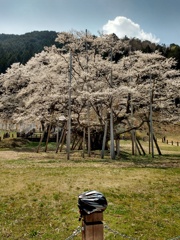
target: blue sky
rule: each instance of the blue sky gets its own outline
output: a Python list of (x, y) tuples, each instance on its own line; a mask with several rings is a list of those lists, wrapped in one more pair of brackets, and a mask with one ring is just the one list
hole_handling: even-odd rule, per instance
[(0, 0), (0, 33), (17, 34), (22, 34), (36, 30), (53, 30), (57, 32), (75, 30), (83, 30), (88, 29), (93, 34), (98, 35), (98, 31), (103, 31), (106, 33), (114, 32), (120, 37), (127, 35), (129, 37), (137, 37), (137, 38), (150, 40), (157, 43), (169, 45), (171, 42), (180, 45), (180, 12), (180, 0)]

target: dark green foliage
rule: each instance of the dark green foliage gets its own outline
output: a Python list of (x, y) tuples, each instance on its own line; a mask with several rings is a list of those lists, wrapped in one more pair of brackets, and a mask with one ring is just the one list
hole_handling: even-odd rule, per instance
[(149, 53), (154, 52), (156, 48), (156, 44), (146, 40), (147, 41), (142, 41), (138, 39), (134, 38), (132, 39), (129, 40), (129, 41), (131, 49), (131, 51), (140, 50), (143, 52)]
[(180, 46), (176, 44), (170, 44), (170, 46), (167, 46), (163, 44), (162, 45), (156, 44), (146, 40), (147, 41), (142, 41), (134, 38), (129, 40), (131, 51), (141, 50), (142, 52), (147, 53), (151, 53), (157, 50), (164, 56), (168, 58), (172, 57), (173, 59), (174, 57), (177, 62), (176, 68), (179, 69), (180, 69)]
[(172, 57), (176, 59), (177, 61), (177, 69), (180, 69), (180, 46), (179, 46), (175, 44), (170, 44), (170, 46), (166, 49), (165, 56), (169, 58), (170, 57)]
[(2, 34), (0, 34), (0, 73), (5, 73), (6, 69), (12, 64), (16, 62), (20, 62), (20, 63), (24, 64), (33, 56), (37, 53), (41, 52), (45, 46), (50, 46), (54, 44), (55, 44), (55, 40), (58, 34), (54, 31), (35, 31), (33, 32), (24, 34), (24, 35)]

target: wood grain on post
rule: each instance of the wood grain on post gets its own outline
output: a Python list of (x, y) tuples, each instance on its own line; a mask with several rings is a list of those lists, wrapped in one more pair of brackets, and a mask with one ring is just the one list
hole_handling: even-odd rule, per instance
[(103, 240), (104, 238), (104, 234), (103, 229), (104, 231), (103, 222), (103, 213), (101, 212), (96, 212), (88, 215), (84, 215), (83, 218), (82, 225), (83, 229), (82, 234), (82, 240)]

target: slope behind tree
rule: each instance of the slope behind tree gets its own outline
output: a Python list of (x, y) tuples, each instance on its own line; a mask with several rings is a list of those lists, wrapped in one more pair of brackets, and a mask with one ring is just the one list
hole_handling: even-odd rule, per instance
[(0, 73), (5, 73), (6, 69), (16, 62), (20, 62), (20, 63), (24, 64), (36, 53), (38, 53), (42, 51), (45, 46), (50, 46), (54, 44), (55, 44), (55, 38), (57, 37), (57, 33), (54, 31), (35, 31), (33, 32), (24, 34), (24, 35), (2, 34), (0, 34)]

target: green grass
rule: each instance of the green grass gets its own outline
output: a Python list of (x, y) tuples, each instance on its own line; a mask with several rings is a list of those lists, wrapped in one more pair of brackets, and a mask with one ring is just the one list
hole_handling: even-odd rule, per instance
[[(93, 152), (91, 158), (82, 159), (79, 152), (74, 152), (71, 156), (71, 160), (67, 161), (65, 152), (55, 154), (55, 152), (50, 150), (55, 149), (55, 144), (51, 144), (48, 153), (43, 152), (44, 146), (42, 146), (40, 153), (36, 153), (34, 148), (38, 144), (30, 143), (26, 144), (22, 149), (18, 148), (0, 152), (0, 239), (19, 240), (37, 239), (50, 240), (63, 240), (70, 236), (77, 227), (82, 223), (78, 221), (79, 213), (77, 205), (78, 195), (85, 191), (94, 189), (103, 193), (108, 201), (108, 206), (104, 213), (104, 222), (113, 230), (136, 239), (149, 240), (161, 240), (170, 239), (180, 235), (180, 153), (176, 151), (172, 153), (171, 145), (162, 157), (156, 154), (154, 159), (149, 155), (143, 156), (132, 156), (129, 149), (124, 151), (131, 142), (125, 141), (121, 146), (121, 156), (115, 160), (110, 160), (108, 154), (103, 161), (99, 156), (99, 152)], [(104, 231), (105, 240), (120, 239), (125, 239), (118, 235), (114, 236), (112, 232), (106, 229)], [(74, 238), (78, 240), (82, 239), (81, 234)]]

